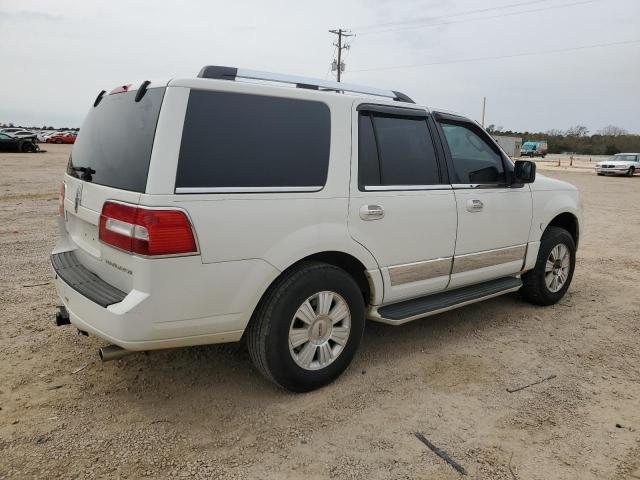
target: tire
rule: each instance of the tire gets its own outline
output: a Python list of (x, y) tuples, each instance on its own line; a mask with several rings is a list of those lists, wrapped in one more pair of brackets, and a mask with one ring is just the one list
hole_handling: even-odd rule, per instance
[[(522, 276), (523, 286), (520, 291), (523, 297), (532, 304), (544, 306), (555, 304), (564, 296), (571, 283), (575, 268), (576, 248), (574, 239), (565, 229), (557, 227), (548, 227), (542, 237), (537, 259), (534, 268)], [(562, 278), (562, 276), (555, 274), (556, 268), (561, 264), (557, 263), (552, 271), (548, 272), (547, 264), (553, 250), (557, 247), (562, 251), (561, 246), (564, 246), (567, 250), (569, 264), (567, 269), (561, 268), (564, 274), (564, 282), (559, 289), (559, 284), (552, 283), (551, 286), (547, 283), (547, 279)], [(564, 255), (560, 255), (560, 260), (563, 261)]]
[(598, 176), (605, 176), (605, 174), (603, 173), (597, 173)]
[(627, 174), (627, 176), (632, 177), (634, 175), (635, 171), (635, 167), (633, 166), (631, 166), (628, 171)]
[(62, 140), (56, 140), (55, 143), (58, 144), (62, 144), (63, 143)]
[(22, 143), (20, 147), (20, 151), (23, 153), (29, 153), (34, 151), (35, 150), (35, 146), (31, 143), (26, 141)]
[[(361, 341), (364, 330), (364, 298), (355, 280), (345, 271), (335, 266), (317, 262), (304, 262), (283, 274), (269, 289), (254, 312), (247, 331), (247, 345), (253, 363), (264, 376), (278, 385), (292, 392), (307, 392), (321, 387), (331, 382), (348, 367)], [(306, 329), (308, 341), (304, 341), (304, 332), (300, 340), (304, 342), (294, 347), (290, 339), (293, 330), (300, 332)], [(305, 305), (312, 307), (313, 321), (306, 323), (301, 319), (308, 310)], [(334, 312), (334, 317), (343, 319), (329, 322), (331, 317), (316, 314), (323, 311)], [(345, 304), (347, 308), (347, 314), (342, 316)], [(340, 305), (341, 309), (337, 314), (334, 309)], [(336, 343), (333, 335), (344, 344)], [(321, 300), (327, 306), (322, 309)], [(333, 294), (330, 301), (328, 293)], [(328, 355), (329, 350), (335, 357)]]

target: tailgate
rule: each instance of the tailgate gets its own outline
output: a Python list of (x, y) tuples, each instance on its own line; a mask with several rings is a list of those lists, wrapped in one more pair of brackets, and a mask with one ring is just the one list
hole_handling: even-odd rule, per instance
[(72, 247), (76, 248), (76, 258), (82, 265), (102, 279), (120, 290), (127, 292), (132, 289), (135, 257), (129, 253), (120, 251), (110, 246), (101, 243), (99, 239), (99, 220), (103, 204), (107, 200), (116, 200), (138, 205), (141, 193), (126, 191), (87, 182), (65, 175), (66, 190), (64, 206), (64, 228)]

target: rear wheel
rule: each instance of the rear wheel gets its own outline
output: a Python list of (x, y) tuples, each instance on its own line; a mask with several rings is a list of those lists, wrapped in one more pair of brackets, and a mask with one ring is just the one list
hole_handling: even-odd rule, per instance
[(574, 239), (565, 229), (557, 227), (548, 227), (542, 238), (535, 267), (522, 276), (523, 285), (521, 292), (526, 300), (537, 305), (549, 305), (557, 303), (564, 295), (568, 289), (572, 279), (575, 267), (575, 255), (576, 249)]
[(62, 144), (63, 143), (62, 140), (56, 140), (55, 143), (58, 144)]
[(631, 166), (628, 171), (627, 174), (627, 176), (631, 176), (630, 177), (634, 175), (635, 171), (635, 167), (633, 166)]
[(348, 367), (360, 343), (364, 329), (364, 299), (359, 287), (352, 277), (340, 268), (325, 263), (305, 262), (285, 273), (269, 290), (254, 314), (248, 329), (247, 339), (249, 352), (254, 363), (264, 376), (286, 389), (297, 392), (309, 391), (330, 383)]

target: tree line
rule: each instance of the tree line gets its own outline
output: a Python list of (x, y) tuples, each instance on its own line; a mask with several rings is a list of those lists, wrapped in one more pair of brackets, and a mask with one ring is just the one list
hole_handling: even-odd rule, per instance
[(487, 127), (487, 132), (493, 135), (504, 135), (521, 137), (523, 141), (547, 141), (549, 153), (573, 153), (589, 155), (611, 155), (623, 152), (640, 152), (640, 135), (632, 134), (623, 128), (612, 125), (607, 126), (590, 135), (589, 128), (582, 125), (577, 125), (565, 130), (553, 129), (546, 132), (520, 132), (509, 130), (504, 130), (503, 127), (492, 124)]

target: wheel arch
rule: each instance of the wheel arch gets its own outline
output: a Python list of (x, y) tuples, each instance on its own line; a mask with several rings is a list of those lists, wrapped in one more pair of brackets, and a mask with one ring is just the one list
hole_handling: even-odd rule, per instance
[(568, 212), (563, 212), (556, 215), (547, 225), (545, 230), (551, 227), (558, 227), (562, 228), (566, 230), (570, 233), (574, 240), (574, 241), (577, 248), (579, 240), (580, 232), (579, 221), (576, 215), (572, 213)]
[(383, 288), (382, 277), (379, 271), (375, 272), (367, 269), (362, 261), (352, 254), (337, 250), (329, 250), (309, 254), (295, 261), (273, 278), (266, 288), (263, 290), (245, 326), (243, 337), (245, 336), (253, 319), (273, 287), (286, 274), (292, 269), (306, 262), (321, 262), (335, 266), (344, 270), (352, 277), (359, 287), (362, 293), (365, 305), (373, 305), (377, 304), (381, 301), (383, 294)]

